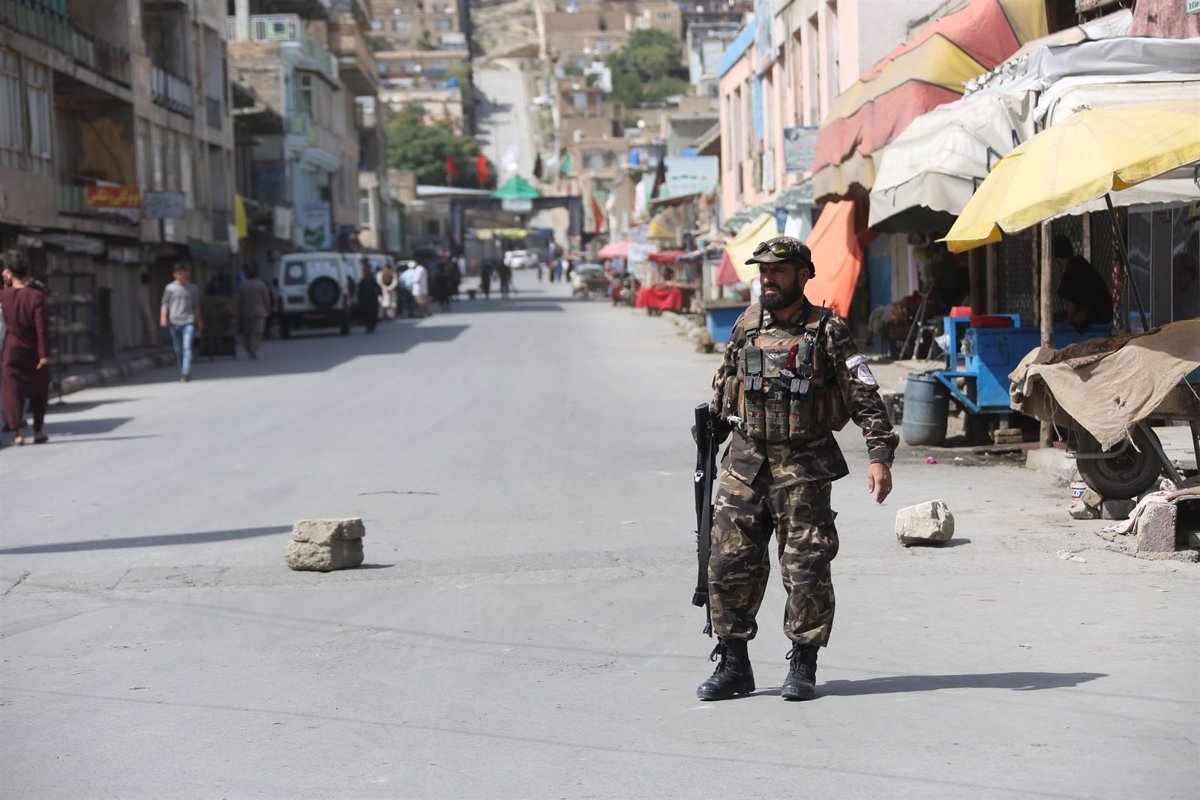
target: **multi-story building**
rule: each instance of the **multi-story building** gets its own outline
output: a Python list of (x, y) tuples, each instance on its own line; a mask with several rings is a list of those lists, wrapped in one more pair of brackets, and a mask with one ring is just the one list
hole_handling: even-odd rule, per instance
[(535, 7), (538, 29), (540, 58), (563, 68), (571, 66), (582, 68), (624, 47), (632, 31), (651, 28), (663, 31), (674, 37), (681, 37), (683, 23), (679, 4), (662, 0), (639, 2), (635, 0), (619, 0), (604, 2), (597, 0), (537, 0)]
[(47, 278), (52, 291), (89, 304), (83, 312), (71, 311), (56, 332), (58, 364), (91, 360), (153, 340), (153, 326), (143, 313), (143, 290), (154, 296), (169, 279), (170, 265), (183, 259), (197, 263), (199, 275), (226, 262), (237, 239), (232, 182), (232, 132), (225, 121), (229, 105), (225, 68), (224, 1), (184, 0), (164, 4), (150, 0), (110, 0), (101, 4), (79, 0), (0, 0), (0, 245), (26, 247), (37, 273)]
[(369, 53), (360, 41), (366, 21), (344, 20), (341, 3), (334, 10), (326, 0), (298, 3), (293, 0), (280, 0), (273, 8), (291, 8), (295, 13), (236, 14), (228, 19), (231, 78), (258, 101), (245, 113), (261, 123), (251, 140), (239, 143), (240, 188), (258, 206), (271, 209), (273, 239), (256, 240), (254, 259), (261, 265), (270, 265), (278, 250), (288, 246), (315, 249), (351, 249), (358, 246), (360, 148), (356, 96), (372, 92), (376, 84)]
[(373, 36), (386, 45), (379, 49), (392, 50), (408, 50), (415, 49), (446, 50), (469, 49), (470, 33), (470, 19), (466, 0), (373, 0), (372, 9), (374, 20), (371, 26)]

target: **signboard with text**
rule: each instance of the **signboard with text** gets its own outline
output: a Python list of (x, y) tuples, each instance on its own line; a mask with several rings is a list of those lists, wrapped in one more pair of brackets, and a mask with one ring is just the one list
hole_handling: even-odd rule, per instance
[(812, 172), (815, 160), (818, 126), (797, 126), (783, 129), (783, 145), (786, 173), (807, 174)]
[(298, 224), (301, 234), (301, 244), (316, 249), (326, 249), (332, 247), (330, 208), (329, 204), (324, 202), (307, 203), (301, 207), (299, 217)]
[(140, 209), (141, 205), (140, 191), (138, 186), (103, 185), (90, 185), (85, 188), (87, 208), (100, 209)]
[(185, 217), (185, 207), (183, 194), (179, 192), (146, 192), (143, 198), (143, 214), (148, 219), (181, 219)]

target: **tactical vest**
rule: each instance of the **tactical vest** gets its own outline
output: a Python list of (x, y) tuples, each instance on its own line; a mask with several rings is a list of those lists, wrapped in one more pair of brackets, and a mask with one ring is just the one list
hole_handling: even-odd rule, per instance
[(736, 407), (745, 432), (751, 438), (773, 442), (810, 439), (828, 429), (827, 382), (833, 378), (827, 374), (826, 360), (820, 351), (831, 310), (824, 309), (818, 321), (805, 326), (803, 334), (790, 334), (782, 330), (753, 328), (746, 330), (747, 339), (739, 354)]

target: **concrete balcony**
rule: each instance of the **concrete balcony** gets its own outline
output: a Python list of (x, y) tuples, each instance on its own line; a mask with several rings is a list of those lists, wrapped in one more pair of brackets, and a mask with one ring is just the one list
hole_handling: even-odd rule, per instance
[(36, 0), (0, 0), (0, 25), (35, 39), (67, 55), (79, 66), (126, 88), (130, 87), (131, 75), (130, 56), (128, 50), (108, 44), (82, 28), (65, 15)]
[(87, 187), (104, 183), (96, 179), (83, 176), (63, 176), (58, 183), (58, 210), (60, 215), (94, 220), (136, 232), (140, 215), (140, 209), (125, 210), (121, 209), (99, 209), (89, 207), (87, 201)]
[(353, 14), (343, 13), (330, 23), (329, 34), (331, 48), (337, 60), (341, 79), (346, 88), (356, 96), (376, 96), (379, 89), (379, 69), (374, 55), (367, 45), (362, 31), (358, 26)]
[(194, 96), (191, 84), (184, 79), (159, 66), (151, 64), (151, 93), (152, 101), (157, 105), (189, 118), (194, 116)]
[(254, 15), (249, 18), (249, 30), (244, 37), (237, 34), (235, 17), (227, 17), (227, 27), (231, 56), (235, 62), (250, 55), (237, 46), (245, 42), (278, 45), (280, 52), (286, 53), (295, 67), (321, 73), (332, 84), (337, 85), (339, 81), (339, 63), (322, 44), (308, 35), (302, 19), (294, 14), (275, 14), (271, 15)]

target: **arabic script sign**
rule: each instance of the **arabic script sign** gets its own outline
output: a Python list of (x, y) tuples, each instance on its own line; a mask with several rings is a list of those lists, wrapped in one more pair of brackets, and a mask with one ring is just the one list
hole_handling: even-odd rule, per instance
[(86, 187), (86, 203), (88, 208), (117, 209), (140, 209), (141, 205), (140, 191), (138, 186), (111, 186), (91, 185)]

